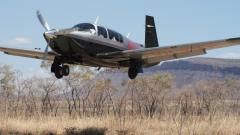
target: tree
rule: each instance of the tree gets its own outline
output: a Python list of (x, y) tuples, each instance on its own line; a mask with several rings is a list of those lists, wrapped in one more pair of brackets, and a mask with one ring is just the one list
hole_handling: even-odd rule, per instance
[[(137, 99), (135, 99), (135, 101), (138, 106), (138, 111), (144, 110), (146, 116), (149, 116), (150, 118), (154, 118), (153, 117), (158, 110), (159, 114), (159, 117), (162, 113), (164, 108), (165, 95), (166, 97), (167, 92), (171, 86), (171, 82), (172, 78), (170, 74), (164, 73), (157, 73), (151, 76), (140, 76), (131, 83), (128, 84), (130, 85), (129, 87), (132, 92), (131, 97), (132, 95), (132, 104), (134, 104), (133, 101), (133, 97), (137, 97)], [(133, 95), (136, 94), (136, 96)]]
[(14, 86), (15, 78), (15, 72), (13, 71), (12, 70), (10, 66), (6, 65), (0, 67), (0, 97), (1, 95), (0, 99), (3, 104), (4, 104), (4, 108), (5, 116), (8, 117), (8, 112), (10, 111), (8, 111), (10, 107), (10, 102), (14, 99), (15, 85)]
[[(95, 74), (90, 68), (82, 66), (77, 66), (71, 69), (71, 76), (64, 78), (64, 85), (63, 93), (67, 102), (68, 106), (68, 112), (70, 116), (72, 116), (74, 112), (79, 116), (83, 115), (81, 113), (82, 111), (84, 115), (85, 114), (86, 108), (86, 101), (91, 91), (91, 87), (90, 83), (93, 78), (95, 75)], [(82, 109), (81, 107), (82, 104)], [(86, 96), (83, 96), (84, 95)]]

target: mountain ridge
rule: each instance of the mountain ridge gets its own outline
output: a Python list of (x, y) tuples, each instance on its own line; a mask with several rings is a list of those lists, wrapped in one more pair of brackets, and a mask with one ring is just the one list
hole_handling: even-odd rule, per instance
[[(172, 61), (167, 61), (153, 67), (144, 69), (144, 74), (139, 74), (140, 76), (151, 75), (157, 72), (164, 73), (170, 73), (173, 77), (173, 83), (178, 89), (187, 85), (194, 85), (198, 82), (202, 80), (208, 80), (215, 79), (222, 80), (228, 77), (240, 78), (240, 60), (236, 59), (229, 59), (213, 58), (195, 57), (193, 58), (176, 60)], [(114, 83), (112, 84), (121, 84), (121, 82), (128, 79), (127, 73), (126, 71), (118, 70), (106, 70), (99, 74), (103, 75), (108, 78)]]

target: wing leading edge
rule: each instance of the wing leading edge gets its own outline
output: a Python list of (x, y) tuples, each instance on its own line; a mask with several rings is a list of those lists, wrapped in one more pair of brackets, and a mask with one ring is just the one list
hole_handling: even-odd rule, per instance
[(193, 43), (177, 45), (164, 47), (143, 48), (142, 49), (130, 50), (114, 52), (97, 54), (97, 56), (104, 59), (108, 59), (110, 61), (114, 61), (114, 59), (124, 61), (124, 60), (139, 59), (143, 61), (147, 64), (151, 64), (163, 61), (176, 59), (200, 55), (205, 54), (207, 50), (209, 50), (226, 47), (238, 45), (240, 45), (240, 37), (238, 38), (232, 38), (228, 39), (211, 41), (205, 42)]
[[(6, 54), (17, 56), (32, 58), (45, 60), (46, 59), (45, 54), (44, 52), (32, 51), (28, 50), (18, 49), (10, 48), (0, 47), (0, 51), (5, 53)], [(47, 56), (47, 60), (54, 60), (54, 58), (57, 54), (50, 52), (48, 52)]]

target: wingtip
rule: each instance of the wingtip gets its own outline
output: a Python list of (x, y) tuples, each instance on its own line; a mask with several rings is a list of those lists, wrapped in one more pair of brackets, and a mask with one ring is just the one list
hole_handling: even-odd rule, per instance
[(240, 40), (240, 37), (236, 37), (238, 38), (230, 38), (226, 40), (228, 41), (233, 41)]

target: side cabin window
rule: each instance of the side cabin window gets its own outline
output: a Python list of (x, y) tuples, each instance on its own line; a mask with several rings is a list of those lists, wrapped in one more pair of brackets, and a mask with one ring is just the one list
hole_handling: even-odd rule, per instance
[(120, 33), (119, 35), (119, 39), (122, 44), (123, 41), (123, 37)]
[(98, 28), (98, 36), (102, 37), (107, 38), (107, 32), (105, 28), (100, 26), (96, 27)]
[(120, 34), (112, 30), (108, 29), (109, 37), (109, 39), (114, 41), (121, 42), (122, 44), (123, 40), (123, 36)]
[(72, 28), (77, 28), (78, 31), (88, 31), (92, 33), (96, 32), (95, 27), (93, 24), (87, 23), (82, 23), (77, 25), (76, 25)]

